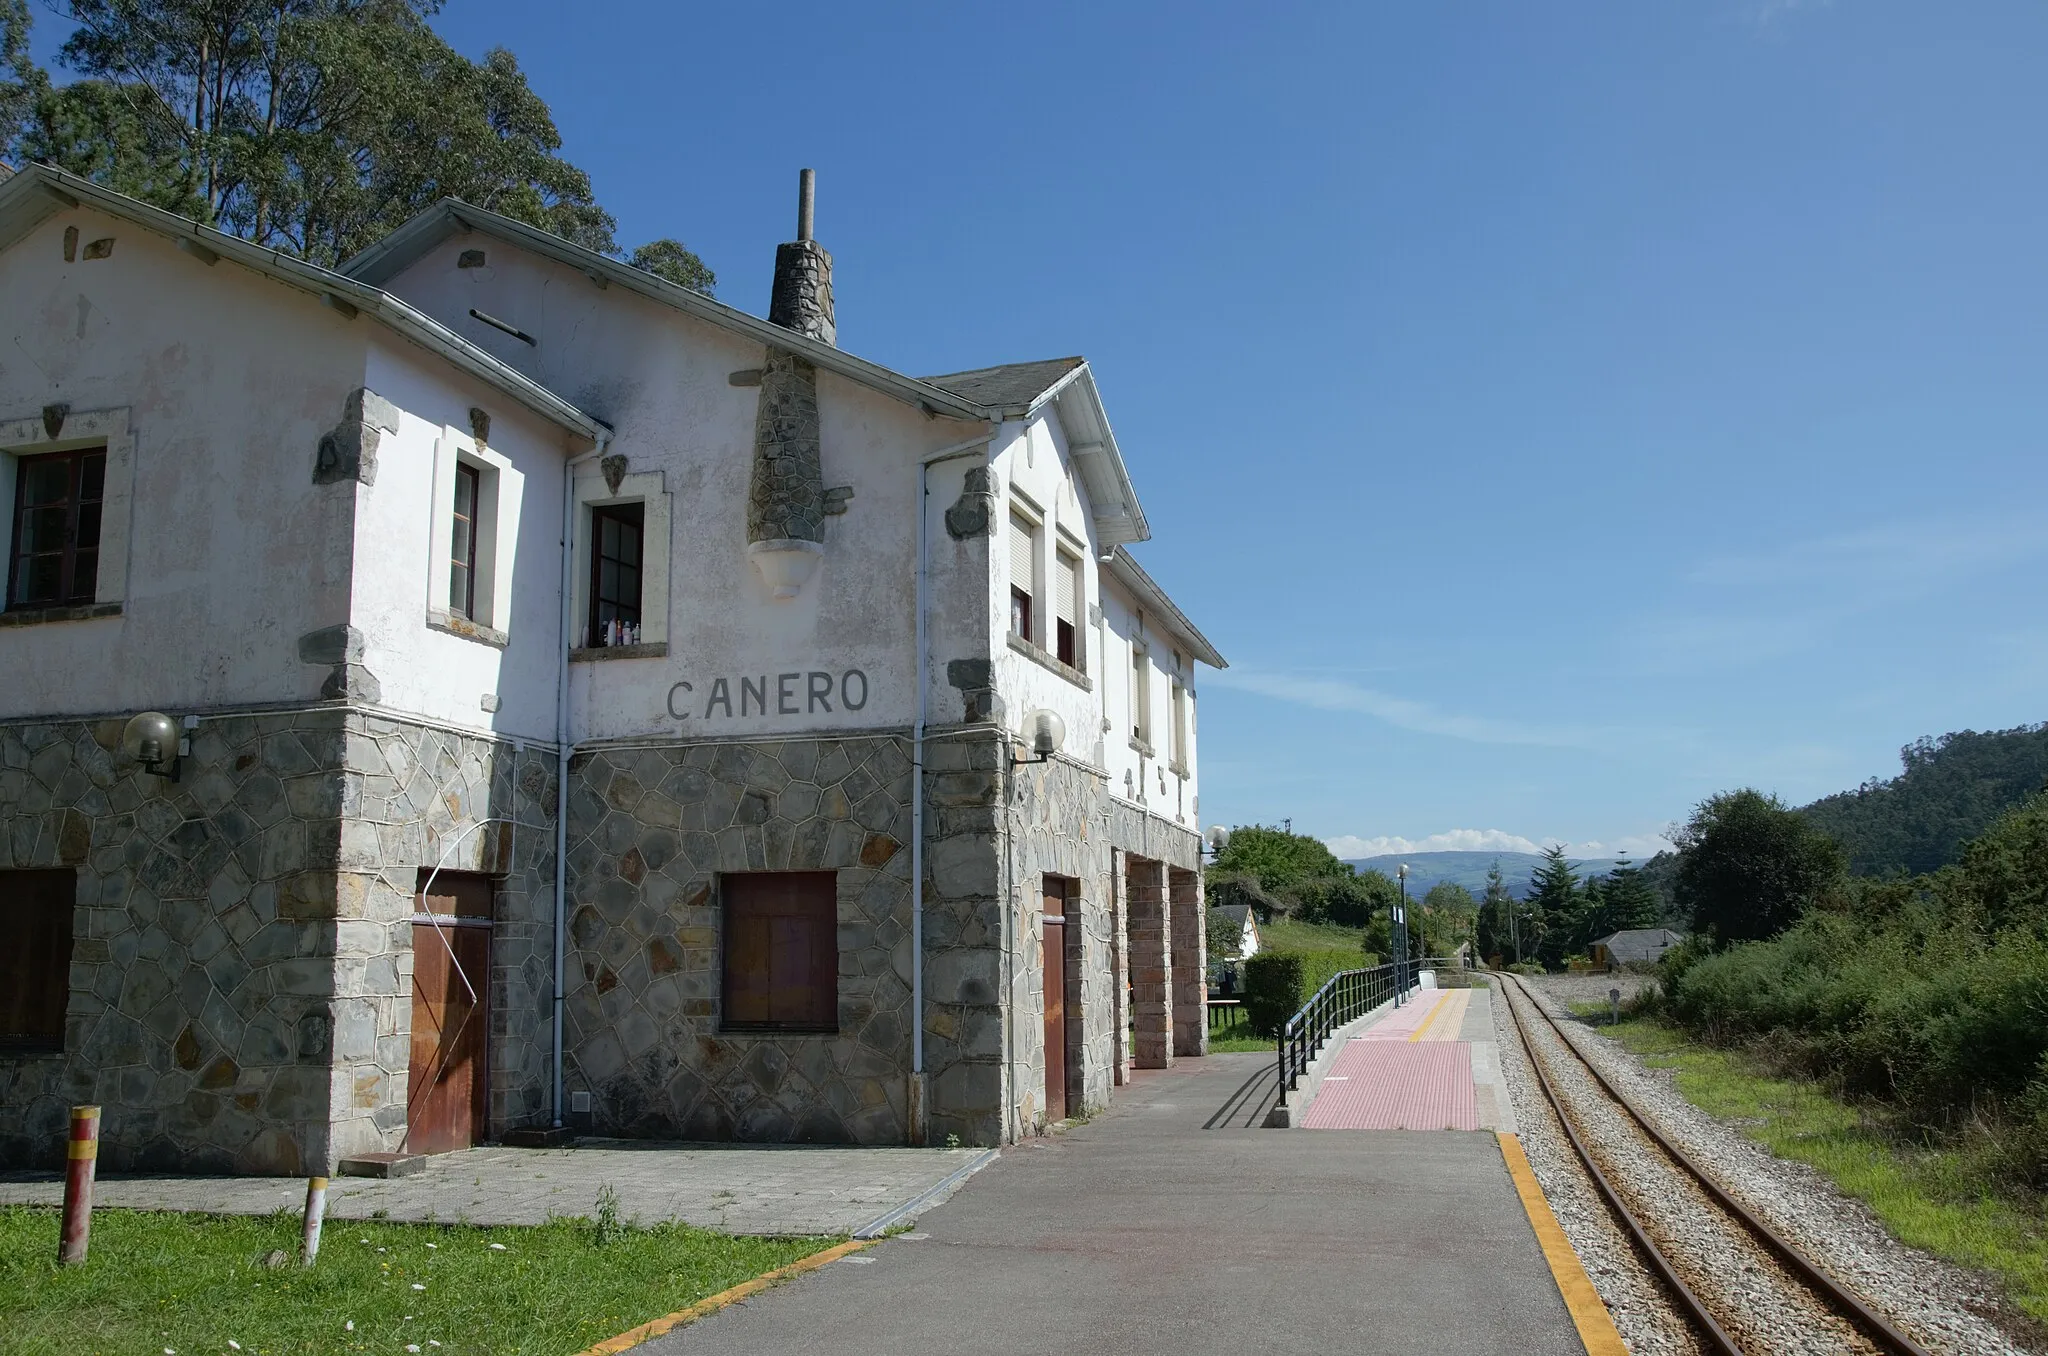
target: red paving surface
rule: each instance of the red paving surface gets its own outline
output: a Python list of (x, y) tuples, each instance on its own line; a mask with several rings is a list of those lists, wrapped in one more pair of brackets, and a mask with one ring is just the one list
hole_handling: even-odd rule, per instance
[(1478, 1124), (1469, 1045), (1462, 1042), (1357, 1039), (1340, 1052), (1302, 1123), (1308, 1129), (1341, 1129), (1478, 1130)]
[(1339, 1051), (1302, 1123), (1308, 1129), (1478, 1130), (1478, 1122), (1469, 1044), (1445, 1037), (1455, 1034), (1468, 999), (1464, 994), (1430, 996), (1425, 993), (1386, 1016)]

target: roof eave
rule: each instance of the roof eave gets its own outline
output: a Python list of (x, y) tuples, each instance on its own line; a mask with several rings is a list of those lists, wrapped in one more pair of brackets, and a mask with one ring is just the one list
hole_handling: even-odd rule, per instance
[(614, 284), (770, 346), (793, 352), (820, 367), (883, 392), (932, 414), (982, 422), (997, 416), (991, 409), (788, 329), (524, 223), (451, 198), (422, 210), (382, 241), (342, 264), (344, 275), (379, 283), (391, 278), (460, 229), (471, 229), (494, 235), (572, 267), (604, 285)]
[[(1090, 365), (1084, 361), (1036, 397), (1024, 416), (1031, 417), (1051, 406), (1067, 430), (1069, 450), (1082, 460), (1097, 532), (1103, 545), (1113, 547), (1150, 539), (1149, 525), (1111, 425)], [(1079, 429), (1077, 438), (1076, 421), (1090, 426)]]
[(1213, 668), (1221, 670), (1229, 667), (1228, 662), (1178, 606), (1124, 548), (1118, 547), (1107, 560), (1111, 573), (1146, 606), (1163, 616), (1167, 626), (1187, 642), (1194, 658)]
[[(32, 164), (0, 183), (0, 248), (6, 248), (56, 212), (88, 205), (170, 238), (188, 240), (208, 252), (316, 296), (340, 302), (357, 311), (370, 313), (389, 327), (566, 428), (595, 441), (605, 426), (563, 398), (396, 298), (378, 288), (200, 224), (45, 165)], [(37, 206), (17, 213), (15, 198), (32, 200)]]

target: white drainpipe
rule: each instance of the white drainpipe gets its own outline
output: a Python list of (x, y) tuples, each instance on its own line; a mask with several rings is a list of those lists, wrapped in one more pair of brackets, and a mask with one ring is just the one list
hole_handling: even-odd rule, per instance
[(924, 891), (924, 755), (929, 693), (928, 669), (929, 471), (936, 463), (978, 454), (996, 434), (993, 429), (987, 435), (931, 453), (920, 461), (916, 535), (917, 551), (914, 596), (914, 643), (916, 674), (916, 712), (913, 738), (912, 827), (911, 841), (912, 861), (912, 1074), (909, 1137), (911, 1144), (924, 1144), (927, 1119), (925, 1102), (923, 913)]
[(613, 431), (600, 427), (593, 450), (569, 459), (564, 466), (560, 588), (561, 598), (556, 729), (558, 752), (557, 807), (553, 924), (552, 1043), (552, 1126), (559, 1130), (564, 1124), (564, 1025), (566, 917), (566, 863), (569, 768), (572, 749), (569, 724), (570, 653), (574, 634), (574, 538), (575, 516), (574, 478), (577, 465), (601, 456), (609, 445)]

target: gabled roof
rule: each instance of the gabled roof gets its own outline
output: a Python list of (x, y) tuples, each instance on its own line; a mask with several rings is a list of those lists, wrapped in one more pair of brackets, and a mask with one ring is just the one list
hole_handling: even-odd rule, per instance
[(1251, 906), (1244, 904), (1225, 904), (1217, 906), (1212, 910), (1241, 925), (1249, 922), (1256, 929), (1256, 922)]
[(225, 259), (324, 300), (342, 313), (367, 315), (566, 429), (595, 440), (605, 426), (558, 395), (393, 296), (332, 271), (253, 244), (42, 164), (32, 164), (0, 180), (0, 249), (8, 248), (54, 214), (84, 205), (170, 238), (201, 260)]
[(1076, 356), (1001, 365), (919, 379), (984, 406), (1031, 408), (1085, 362), (1083, 358)]
[(384, 284), (452, 236), (469, 231), (482, 232), (582, 272), (603, 287), (614, 285), (762, 343), (798, 354), (815, 365), (916, 406), (929, 414), (996, 422), (1030, 417), (1049, 402), (1054, 402), (1094, 508), (1100, 537), (1107, 544), (1146, 540), (1151, 535), (1086, 361), (1076, 357), (979, 369), (939, 378), (911, 378), (519, 221), (448, 198), (418, 213), (386, 238), (340, 266), (345, 275), (376, 286)]
[(375, 285), (384, 284), (452, 236), (474, 230), (495, 237), (584, 273), (601, 286), (615, 285), (734, 332), (797, 354), (820, 367), (935, 413), (974, 421), (989, 418), (989, 412), (978, 402), (896, 372), (586, 248), (538, 228), (455, 199), (445, 199), (417, 213), (390, 235), (341, 265), (344, 275)]
[(1106, 570), (1131, 593), (1139, 605), (1163, 620), (1164, 624), (1187, 642), (1194, 658), (1216, 669), (1228, 668), (1228, 663), (1163, 590), (1123, 547), (1119, 546), (1103, 563)]

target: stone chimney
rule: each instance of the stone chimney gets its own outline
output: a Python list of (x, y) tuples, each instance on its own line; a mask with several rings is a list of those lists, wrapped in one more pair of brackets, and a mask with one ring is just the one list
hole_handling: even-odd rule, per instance
[[(796, 596), (821, 560), (826, 497), (823, 485), (815, 366), (796, 354), (770, 345), (762, 369), (748, 501), (748, 552), (777, 600)], [(830, 282), (831, 256), (811, 238), (814, 195), (814, 171), (801, 171), (798, 240), (778, 246), (769, 319), (777, 325), (830, 344), (836, 340)]]
[(832, 256), (813, 239), (815, 172), (807, 168), (800, 172), (800, 195), (797, 240), (778, 246), (769, 314), (771, 322), (829, 344), (836, 344), (836, 326), (831, 282)]

